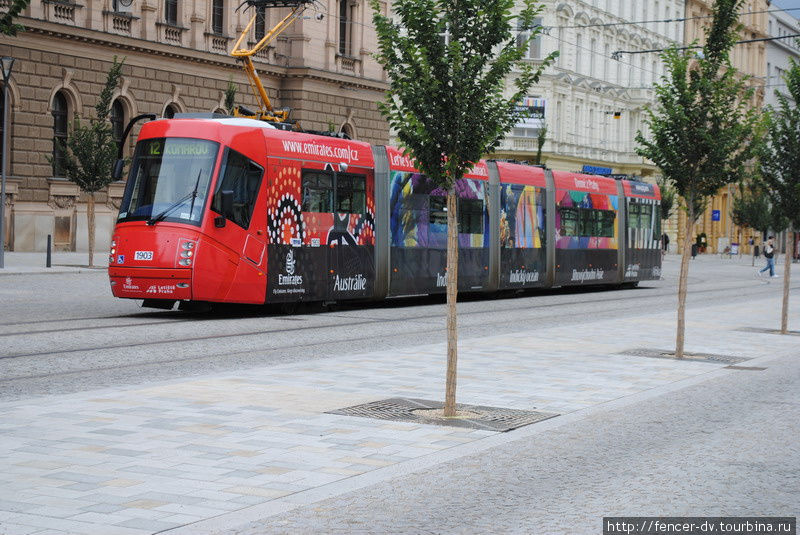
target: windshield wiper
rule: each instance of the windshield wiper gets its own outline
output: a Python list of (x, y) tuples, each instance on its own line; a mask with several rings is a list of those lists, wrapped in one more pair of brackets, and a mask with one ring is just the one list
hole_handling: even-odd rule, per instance
[(175, 202), (157, 215), (147, 220), (146, 224), (151, 226), (158, 222), (162, 221), (169, 214), (190, 198), (192, 199), (192, 203), (190, 213), (191, 218), (191, 211), (193, 210), (195, 198), (197, 197), (197, 192), (199, 185), (200, 177), (202, 173), (202, 168), (198, 174), (194, 189), (183, 197)]

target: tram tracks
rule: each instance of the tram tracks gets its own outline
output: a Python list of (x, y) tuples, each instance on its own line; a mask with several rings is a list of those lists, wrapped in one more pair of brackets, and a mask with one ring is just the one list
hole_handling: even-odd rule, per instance
[[(316, 323), (273, 329), (260, 329), (222, 333), (215, 333), (202, 336), (195, 335), (110, 344), (106, 343), (69, 348), (55, 348), (51, 350), (14, 353), (0, 356), (0, 361), (71, 354), (87, 354), (100, 351), (113, 351), (121, 349), (163, 347), (162, 352), (167, 352), (171, 346), (190, 344), (194, 345), (209, 341), (283, 335), (312, 331), (321, 332), (340, 329), (344, 326), (339, 322), (326, 324)], [(491, 313), (500, 316), (495, 323), (500, 324), (508, 321), (501, 316), (505, 313), (517, 313), (523, 310), (528, 313), (582, 305), (610, 304), (624, 302), (632, 303), (636, 299), (628, 294), (624, 296), (583, 300), (575, 300), (531, 306), (513, 306), (493, 309)], [(379, 325), (397, 321), (405, 326), (421, 322), (429, 326), (432, 320), (443, 320), (443, 314), (439, 312), (404, 318), (364, 317), (338, 313), (320, 314), (320, 318), (338, 318), (350, 320), (345, 326), (349, 329), (361, 329), (370, 325)], [(197, 322), (197, 318), (156, 322), (132, 323), (99, 327), (105, 329), (139, 328), (146, 326)], [(19, 336), (26, 337), (44, 334), (64, 333), (86, 330), (77, 326), (63, 329), (56, 329), (0, 334), (3, 337)], [(738, 285), (721, 290), (717, 288), (693, 291), (690, 295), (735, 291), (738, 297), (744, 297), (742, 290), (753, 286)], [(486, 315), (486, 310), (463, 310), (459, 312), (460, 319)], [(661, 291), (656, 293), (640, 296), (639, 299), (651, 300), (674, 295), (670, 292)], [(279, 347), (253, 348), (253, 351), (269, 351), (279, 349)], [(357, 337), (344, 341), (363, 341), (364, 337)], [(443, 332), (443, 325), (429, 332)], [(328, 338), (324, 343), (336, 343), (337, 340)], [(216, 320), (199, 320), (207, 324)], [(414, 328), (413, 333), (423, 332)], [(269, 319), (279, 320), (283, 318), (276, 317)], [(174, 362), (180, 362), (187, 359), (178, 359)], [(215, 356), (221, 356), (229, 353), (222, 353)], [(160, 360), (165, 363), (172, 362)]]

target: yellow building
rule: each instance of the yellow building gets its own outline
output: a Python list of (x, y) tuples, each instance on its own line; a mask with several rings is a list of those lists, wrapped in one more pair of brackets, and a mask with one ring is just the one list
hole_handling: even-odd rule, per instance
[[(751, 250), (747, 242), (756, 232), (749, 229), (743, 229), (734, 224), (731, 218), (732, 198), (736, 186), (727, 186), (711, 199), (704, 213), (698, 220), (695, 231), (696, 235), (706, 234), (707, 252), (722, 252), (732, 243), (740, 243), (740, 252), (748, 254)], [(764, 97), (766, 73), (766, 46), (764, 41), (735, 44), (731, 52), (731, 60), (734, 67), (742, 73), (751, 77), (749, 83), (756, 89), (752, 104), (756, 107), (762, 107)], [(739, 21), (743, 26), (740, 35), (740, 40), (744, 41), (768, 37), (768, 11), (770, 7), (770, 0), (748, 0), (744, 5)], [(686, 18), (684, 35), (687, 43), (695, 41), (701, 44), (705, 41), (704, 29), (711, 21), (712, 0), (687, 0), (685, 11)], [(677, 243), (682, 243), (685, 224), (685, 213), (681, 210), (676, 210), (678, 233)]]

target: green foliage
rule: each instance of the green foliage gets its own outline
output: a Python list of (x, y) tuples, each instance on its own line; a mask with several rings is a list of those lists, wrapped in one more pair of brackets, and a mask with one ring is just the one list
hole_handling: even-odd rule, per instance
[(543, 147), (546, 141), (547, 129), (546, 125), (543, 125), (540, 129), (537, 136), (537, 151), (535, 159), (535, 163), (538, 165), (542, 165), (542, 153)]
[[(494, 150), (507, 132), (519, 118), (514, 107), (527, 93), (529, 87), (538, 80), (542, 71), (557, 56), (556, 52), (535, 65), (522, 60), (530, 41), (541, 30), (533, 27), (533, 20), (539, 10), (531, 0), (523, 0), (520, 15), (513, 15), (515, 0), (398, 0), (392, 3), (397, 22), (381, 14), (379, 0), (372, 0), (379, 47), (376, 57), (386, 70), (390, 85), (386, 100), (380, 107), (408, 155), (414, 158), (419, 169), (438, 185), (448, 190), (484, 155)], [(517, 75), (513, 83), (514, 93), (506, 98), (504, 92), (507, 78), (514, 71)], [(532, 29), (527, 39), (517, 38), (515, 28)]]
[(656, 180), (660, 190), (661, 200), (661, 219), (666, 220), (670, 218), (676, 205), (676, 195), (675, 191), (665, 179), (662, 177)]
[(738, 193), (734, 194), (731, 214), (733, 222), (738, 226), (750, 228), (763, 233), (771, 229), (775, 230), (784, 228), (785, 224), (778, 211), (774, 209), (772, 197), (757, 183), (749, 182), (741, 187)]
[(748, 103), (754, 91), (746, 85), (747, 79), (734, 69), (729, 59), (729, 51), (737, 37), (738, 26), (735, 22), (744, 0), (716, 0), (713, 9), (713, 22), (707, 32), (702, 55), (672, 47), (661, 54), (666, 73), (661, 84), (656, 85), (656, 108), (647, 108), (645, 121), (650, 131), (650, 136), (637, 132), (637, 154), (650, 159), (661, 171), (664, 178), (684, 200), (689, 217), (693, 221), (702, 214), (707, 199), (725, 185), (739, 181), (747, 174), (747, 166), (757, 152), (761, 130), (759, 113)]
[[(778, 102), (778, 108), (767, 112), (767, 127), (766, 142), (761, 146), (760, 159), (760, 171), (763, 182), (770, 193), (770, 197), (777, 211), (786, 219), (786, 223), (794, 229), (800, 229), (800, 64), (790, 57), (791, 67), (784, 75), (789, 95), (776, 91)], [(786, 224), (781, 227), (773, 227), (774, 231), (786, 228)]]
[[(63, 169), (66, 177), (79, 186), (82, 191), (92, 193), (99, 191), (113, 181), (111, 170), (116, 160), (118, 147), (113, 137), (112, 129), (108, 119), (113, 93), (119, 82), (124, 61), (117, 61), (116, 55), (95, 108), (97, 116), (84, 122), (76, 114), (66, 143), (62, 143), (61, 148), (64, 154)], [(52, 164), (52, 158), (48, 158)]]
[(237, 88), (233, 81), (232, 76), (229, 80), (228, 86), (225, 91), (224, 100), (224, 106), (228, 113), (232, 113), (234, 108), (235, 96), (236, 96)]
[(19, 14), (28, 7), (30, 0), (12, 0), (8, 8), (8, 11), (0, 16), (0, 35), (14, 36), (21, 31), (25, 31), (25, 28), (21, 25), (13, 21)]

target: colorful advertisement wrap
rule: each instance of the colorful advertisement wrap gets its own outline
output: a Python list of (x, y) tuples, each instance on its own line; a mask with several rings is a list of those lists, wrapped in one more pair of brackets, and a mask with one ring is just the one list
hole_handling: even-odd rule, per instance
[(323, 166), (307, 163), (305, 168), (298, 162), (294, 165), (278, 166), (267, 198), (267, 212), (269, 236), (267, 301), (316, 300), (366, 298), (372, 296), (374, 283), (374, 181), (371, 169), (350, 171), (347, 177), (358, 176), (365, 185), (364, 211), (360, 213), (303, 211), (309, 195), (308, 187), (303, 191), (303, 172), (312, 171), (315, 175), (329, 178), (331, 185), (331, 199), (340, 194), (341, 188), (336, 188), (337, 181), (343, 181), (344, 174), (337, 174)]
[(617, 252), (618, 247), (617, 224), (618, 196), (609, 194), (557, 189), (556, 194), (556, 284), (561, 285), (588, 284), (615, 281), (618, 273)]
[[(391, 270), (390, 291), (391, 295), (400, 295), (442, 292), (446, 286), (446, 262), (447, 228), (446, 191), (435, 188), (430, 180), (420, 173), (407, 171), (392, 171), (390, 186), (390, 226)], [(488, 213), (485, 198), (485, 180), (462, 179), (457, 182), (456, 189), (459, 199), (458, 213), (459, 221), (459, 290), (479, 290), (485, 285), (488, 272), (488, 240), (489, 232)]]
[(500, 184), (500, 229), (499, 233), (501, 250), (500, 288), (520, 288), (541, 286), (545, 284), (546, 258), (546, 226), (545, 221), (546, 189), (518, 184)]
[(649, 280), (659, 279), (661, 275), (661, 235), (660, 202), (654, 199), (640, 198), (633, 197), (626, 199), (627, 221), (626, 229), (627, 237), (627, 252), (624, 277), (626, 281)]

